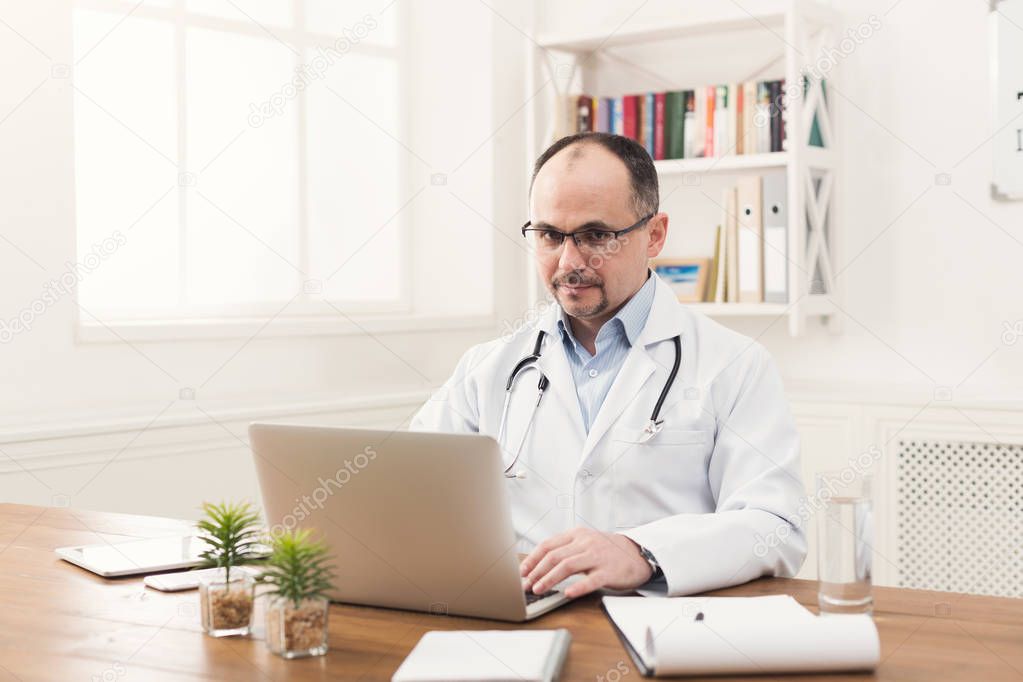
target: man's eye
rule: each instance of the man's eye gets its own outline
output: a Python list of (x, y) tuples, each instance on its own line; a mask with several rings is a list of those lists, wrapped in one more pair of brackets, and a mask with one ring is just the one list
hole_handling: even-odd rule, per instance
[(563, 237), (560, 233), (552, 231), (547, 231), (545, 230), (538, 233), (541, 242), (548, 244), (559, 244), (563, 241)]
[(609, 231), (589, 231), (585, 233), (585, 241), (590, 244), (595, 245), (599, 245), (606, 244), (614, 239), (614, 233)]

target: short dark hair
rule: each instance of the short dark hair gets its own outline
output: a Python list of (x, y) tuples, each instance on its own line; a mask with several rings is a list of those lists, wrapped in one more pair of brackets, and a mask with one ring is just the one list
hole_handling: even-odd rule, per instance
[(632, 189), (633, 207), (638, 217), (659, 212), (659, 186), (657, 172), (652, 159), (646, 149), (636, 141), (624, 136), (602, 132), (582, 132), (563, 137), (555, 142), (540, 155), (535, 163), (530, 184), (530, 193), (539, 171), (554, 155), (571, 145), (589, 143), (600, 145), (618, 157), (625, 165), (629, 173)]

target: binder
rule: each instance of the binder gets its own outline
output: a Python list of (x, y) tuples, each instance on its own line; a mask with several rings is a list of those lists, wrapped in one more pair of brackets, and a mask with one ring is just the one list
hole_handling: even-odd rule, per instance
[(764, 230), (764, 301), (771, 303), (788, 303), (788, 249), (787, 185), (785, 172), (773, 172), (763, 176), (763, 196), (762, 211)]
[(723, 223), (717, 227), (716, 238), (715, 263), (715, 271), (714, 296), (709, 300), (719, 303), (725, 302), (726, 298), (726, 276), (728, 252), (727, 251), (727, 234), (726, 223)]
[(711, 302), (715, 301), (716, 295), (718, 275), (718, 271), (720, 267), (721, 243), (721, 226), (718, 225), (715, 232), (714, 243), (714, 255), (710, 262), (707, 286), (704, 301)]
[(739, 261), (738, 282), (739, 302), (759, 303), (764, 301), (764, 240), (762, 216), (762, 193), (761, 176), (740, 176), (736, 188), (738, 234), (738, 257)]
[(738, 270), (740, 261), (737, 242), (738, 238), (737, 230), (738, 226), (736, 218), (737, 206), (736, 188), (732, 187), (723, 189), (723, 202), (725, 214), (723, 218), (726, 233), (725, 246), (726, 255), (725, 264), (725, 302), (738, 302), (739, 296)]

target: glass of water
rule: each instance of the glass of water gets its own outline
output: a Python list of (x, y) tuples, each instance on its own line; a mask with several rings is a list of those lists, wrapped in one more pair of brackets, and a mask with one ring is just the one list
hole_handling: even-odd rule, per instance
[(818, 514), (818, 552), (819, 608), (822, 615), (830, 613), (871, 613), (873, 608), (872, 587), (873, 525), (871, 476), (847, 470), (822, 472), (816, 475), (816, 495), (822, 506)]

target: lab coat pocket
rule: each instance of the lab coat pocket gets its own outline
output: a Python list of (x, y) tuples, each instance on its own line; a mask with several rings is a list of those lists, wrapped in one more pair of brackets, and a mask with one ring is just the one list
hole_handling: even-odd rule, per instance
[(708, 431), (697, 429), (664, 428), (647, 442), (641, 442), (642, 427), (617, 429), (612, 436), (615, 460), (612, 467), (614, 478), (613, 501), (614, 519), (616, 528), (628, 528), (648, 523), (678, 513), (698, 510), (702, 505), (706, 487), (706, 461), (711, 448), (712, 436)]
[(708, 438), (707, 432), (703, 430), (682, 429), (674, 428), (663, 428), (649, 440), (644, 441), (644, 427), (633, 426), (617, 429), (612, 438), (612, 442), (639, 445), (659, 446), (670, 445), (681, 445), (702, 444), (706, 442)]

